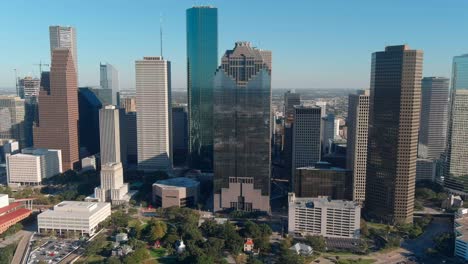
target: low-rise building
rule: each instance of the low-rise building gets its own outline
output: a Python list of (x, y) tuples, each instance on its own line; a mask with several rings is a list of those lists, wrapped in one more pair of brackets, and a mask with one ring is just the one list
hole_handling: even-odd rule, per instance
[(83, 235), (84, 234), (93, 235), (97, 230), (99, 224), (111, 215), (111, 207), (110, 203), (75, 201), (64, 201), (54, 206), (53, 210), (48, 210), (39, 214), (37, 218), (38, 222), (38, 233), (43, 233), (49, 231), (61, 233), (67, 231), (72, 231), (79, 232)]
[(351, 238), (356, 239), (360, 237), (360, 216), (361, 208), (357, 202), (341, 200), (332, 200), (327, 197), (309, 198), (297, 198), (294, 193), (289, 193), (288, 198), (289, 211), (288, 212), (288, 230), (290, 234), (295, 236), (320, 235), (324, 237), (337, 238)]
[(455, 256), (459, 257), (468, 262), (468, 209), (459, 209), (455, 215), (454, 227), (455, 239)]
[(153, 184), (153, 201), (157, 207), (167, 208), (172, 206), (187, 207), (195, 207), (198, 201), (199, 191), (199, 182), (193, 179), (188, 178), (184, 177), (178, 177), (164, 180), (160, 180)]
[(24, 148), (21, 153), (6, 156), (7, 168), (7, 180), (9, 185), (15, 184), (30, 185), (37, 185), (41, 183), (43, 179), (51, 177), (56, 175), (62, 173), (62, 159), (61, 150), (47, 149), (40, 148), (36, 149), (32, 148)]
[(309, 256), (313, 254), (313, 250), (311, 246), (301, 243), (297, 243), (292, 246), (292, 247), (288, 248), (298, 255), (305, 256)]
[(24, 208), (24, 205), (22, 203), (18, 202), (9, 203), (9, 199), (7, 194), (0, 194), (0, 234), (6, 231), (10, 227), (31, 215), (31, 210)]
[(91, 171), (95, 171), (97, 168), (96, 156), (92, 155), (93, 156), (89, 156), (82, 159), (81, 164), (82, 162), (82, 167), (81, 172)]

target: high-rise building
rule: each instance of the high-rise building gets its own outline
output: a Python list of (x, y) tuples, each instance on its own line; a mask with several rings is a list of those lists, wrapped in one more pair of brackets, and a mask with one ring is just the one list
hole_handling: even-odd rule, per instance
[(75, 168), (79, 165), (78, 125), (79, 119), (77, 83), (77, 75), (71, 50), (67, 48), (55, 48), (52, 53), (52, 62), (50, 76), (50, 91), (41, 90), (39, 94), (39, 121), (33, 129), (34, 139), (34, 144), (36, 148), (60, 149), (62, 152), (62, 167), (64, 171)]
[(168, 171), (172, 169), (172, 146), (171, 123), (171, 79), (170, 62), (159, 57), (144, 57), (143, 60), (138, 60), (135, 65), (136, 75), (137, 111), (138, 165), (139, 169), (145, 171), (157, 171), (159, 170)]
[(118, 72), (111, 64), (105, 63), (107, 64), (100, 64), (100, 85), (102, 89), (110, 89), (112, 93), (111, 98), (111, 104), (113, 105), (117, 105), (117, 94), (119, 91), (119, 85)]
[(124, 109), (126, 113), (131, 112), (136, 112), (136, 98), (134, 97), (125, 97), (120, 99), (120, 107)]
[(137, 145), (138, 147), (137, 134), (137, 113), (135, 112), (129, 112), (125, 114), (125, 133), (126, 137), (125, 142), (126, 140), (127, 156), (127, 162), (132, 164), (136, 164), (138, 160), (137, 158), (138, 150)]
[(109, 163), (103, 163), (100, 174), (101, 185), (95, 188), (95, 192), (94, 197), (98, 202), (110, 202), (114, 205), (117, 205), (128, 202), (130, 200), (130, 196), (128, 193), (128, 184), (123, 182), (123, 168), (120, 162), (115, 163), (111, 162)]
[(99, 111), (102, 107), (102, 103), (96, 95), (90, 88), (86, 87), (80, 87), (78, 90), (79, 120), (79, 135), (80, 153), (80, 157), (84, 157), (96, 154), (100, 152), (99, 117)]
[(294, 183), (293, 191), (297, 197), (309, 197), (327, 196), (333, 199), (351, 199), (352, 187), (352, 171), (332, 166), (329, 162), (319, 162), (312, 166), (297, 168), (294, 175)]
[(120, 163), (126, 164), (126, 154), (122, 151), (125, 147), (126, 142), (122, 140), (121, 136), (121, 131), (123, 131), (121, 121), (123, 114), (123, 108), (122, 110), (112, 105), (108, 105), (99, 110), (99, 119), (100, 127), (99, 125), (100, 137), (100, 150), (101, 162), (102, 164), (111, 163)]
[(292, 116), (294, 113), (294, 106), (302, 104), (301, 103), (300, 94), (295, 92), (287, 91), (284, 95), (284, 115), (285, 117)]
[(322, 138), (322, 153), (327, 154), (331, 153), (331, 145), (333, 141), (335, 138), (335, 115), (330, 113), (326, 115), (326, 116), (322, 118), (322, 124), (321, 129), (322, 127), (322, 134), (321, 132)]
[(418, 153), (421, 158), (432, 159), (440, 159), (440, 155), (445, 151), (448, 113), (449, 93), (449, 79), (442, 77), (426, 77), (422, 79), (421, 96), (420, 128), (419, 131), (419, 144)]
[(327, 116), (327, 110), (326, 112), (327, 102), (323, 101), (318, 101), (314, 104), (317, 106), (321, 108), (322, 110), (321, 114), (322, 118)]
[(75, 28), (68, 26), (55, 26), (49, 26), (50, 42), (50, 51), (52, 56), (54, 48), (69, 48), (71, 51), (71, 56), (73, 57), (74, 67), (75, 70), (78, 74), (77, 53), (77, 49), (76, 32)]
[(231, 208), (236, 210), (253, 211), (257, 210), (270, 212), (269, 199), (270, 189), (271, 137), (270, 128), (271, 116), (271, 73), (259, 51), (251, 46), (249, 42), (237, 42), (233, 50), (228, 50), (223, 57), (221, 65), (215, 73), (214, 86), (214, 209), (219, 210)]
[(362, 203), (365, 199), (367, 166), (368, 131), (369, 105), (369, 90), (362, 90), (354, 94), (350, 94), (348, 103), (347, 134), (346, 167), (353, 172), (353, 200)]
[(40, 79), (27, 76), (19, 80), (18, 84), (19, 88), (19, 95), (18, 95), (20, 98), (29, 100), (34, 97), (34, 99), (38, 96), (40, 88)]
[(185, 163), (188, 150), (188, 118), (187, 107), (183, 105), (178, 106), (172, 106), (172, 122), (173, 144), (173, 154), (174, 164), (181, 165)]
[(189, 123), (189, 147), (191, 167), (207, 171), (212, 171), (213, 167), (213, 77), (218, 65), (218, 31), (217, 8), (209, 6), (196, 6), (186, 10), (187, 46), (188, 101)]
[(449, 119), (446, 150), (445, 156), (446, 160), (444, 166), (444, 186), (452, 192), (464, 195), (468, 195), (468, 150), (466, 142), (468, 141), (468, 54), (453, 57), (451, 91), (451, 96), (449, 112), (450, 114)]
[(423, 53), (419, 50), (412, 50), (406, 45), (389, 46), (383, 51), (373, 53), (372, 58), (369, 109), (369, 128), (366, 188), (366, 212), (368, 216), (389, 223), (412, 223), (414, 205), (416, 168), (419, 122)]
[(21, 148), (26, 147), (25, 126), (25, 100), (20, 98), (16, 96), (8, 96), (4, 95), (0, 97), (0, 139), (13, 139), (19, 142)]
[[(294, 175), (296, 168), (311, 166), (313, 166), (320, 161), (321, 153), (321, 107), (315, 107), (297, 106), (297, 105), (293, 107), (294, 122), (293, 127), (292, 152), (292, 171), (291, 175)], [(294, 185), (293, 181), (291, 185)]]

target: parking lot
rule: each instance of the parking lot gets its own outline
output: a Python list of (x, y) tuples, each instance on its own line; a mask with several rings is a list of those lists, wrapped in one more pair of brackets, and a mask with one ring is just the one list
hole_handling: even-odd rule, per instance
[(30, 253), (27, 264), (39, 263), (41, 261), (52, 264), (54, 263), (58, 263), (64, 258), (79, 247), (81, 243), (80, 241), (72, 240), (49, 240)]

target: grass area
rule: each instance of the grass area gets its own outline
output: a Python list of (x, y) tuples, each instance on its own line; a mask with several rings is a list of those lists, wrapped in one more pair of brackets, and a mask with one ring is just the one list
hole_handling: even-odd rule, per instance
[(386, 224), (382, 224), (378, 223), (367, 222), (367, 227), (370, 228), (379, 229), (386, 230), (387, 226)]
[(162, 248), (156, 249), (153, 248), (149, 250), (150, 253), (152, 257), (156, 258), (160, 258), (165, 256), (166, 254), (166, 249)]
[(91, 264), (104, 263), (105, 259), (104, 257), (96, 255), (91, 255), (93, 256), (89, 256), (85, 258), (83, 263)]
[(337, 263), (338, 264), (370, 264), (375, 262), (377, 260), (371, 259), (339, 259)]

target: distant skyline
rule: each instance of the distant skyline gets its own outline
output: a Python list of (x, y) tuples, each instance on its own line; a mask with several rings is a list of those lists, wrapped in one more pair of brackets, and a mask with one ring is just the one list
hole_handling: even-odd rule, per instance
[(247, 0), (229, 1), (214, 0), (200, 1), (143, 0), (135, 2), (114, 0), (88, 1), (31, 1), (21, 0), (4, 2), (0, 6), (0, 59), (0, 88), (14, 88), (14, 69), (18, 69), (18, 76), (32, 75), (38, 77), (39, 67), (35, 65), (40, 61), (50, 64), (49, 25), (68, 25), (76, 27), (80, 86), (99, 86), (99, 63), (109, 63), (119, 70), (120, 89), (135, 89), (134, 62), (142, 57), (160, 55), (159, 27), (161, 15), (163, 22), (164, 57), (172, 62), (172, 86), (174, 90), (186, 90), (186, 43), (185, 10), (195, 5), (212, 5), (218, 8), (219, 49), (218, 54), (219, 59), (227, 49), (232, 49), (237, 40), (251, 41), (253, 45), (273, 52), (272, 88), (369, 88), (371, 53), (379, 50), (388, 45), (409, 44), (412, 48), (424, 50), (424, 66), (423, 76), (437, 76), (450, 77), (452, 57), (468, 53), (468, 36), (462, 33), (466, 25), (465, 12), (468, 8), (468, 2), (452, 0), (442, 1), (429, 0), (423, 1), (408, 1), (400, 0), (385, 2), (368, 0), (356, 1), (335, 0), (327, 1), (304, 1), (300, 0), (280, 1)]

